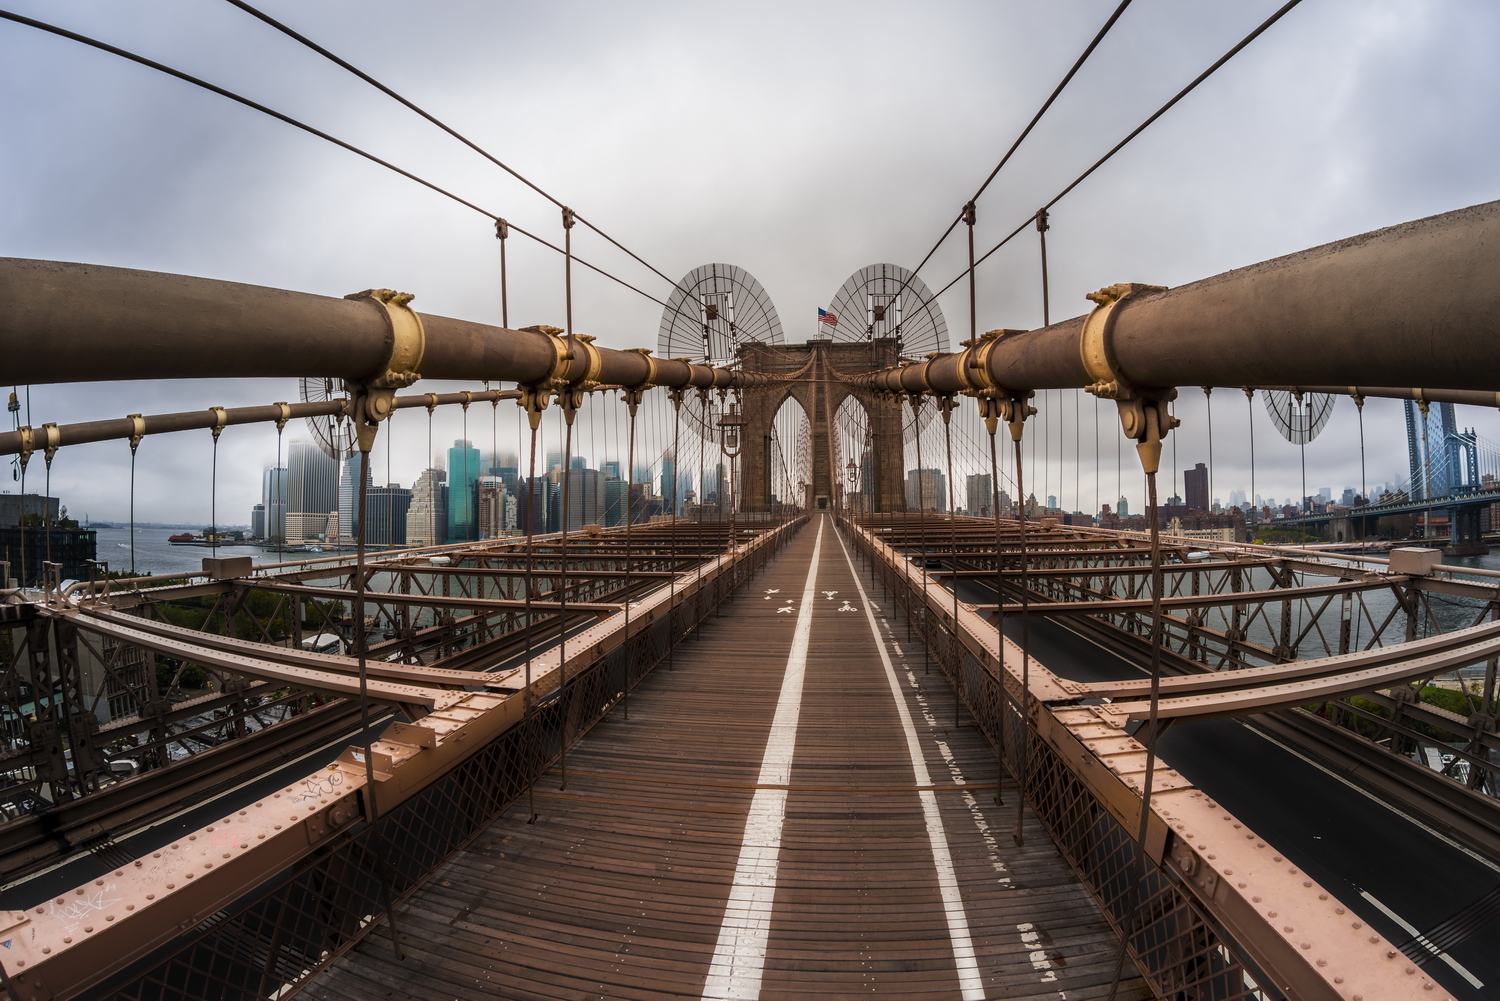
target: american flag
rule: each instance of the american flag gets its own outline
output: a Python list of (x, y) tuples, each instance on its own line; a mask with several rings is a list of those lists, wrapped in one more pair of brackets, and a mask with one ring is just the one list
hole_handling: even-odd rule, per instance
[(838, 322), (838, 318), (836, 314), (831, 312), (826, 311), (820, 308), (818, 311), (818, 316), (819, 322), (828, 324), (836, 327)]

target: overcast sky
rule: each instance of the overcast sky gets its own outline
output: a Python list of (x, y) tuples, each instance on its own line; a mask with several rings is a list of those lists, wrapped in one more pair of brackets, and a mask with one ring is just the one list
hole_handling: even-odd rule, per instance
[[(712, 260), (743, 265), (769, 290), (791, 341), (816, 334), (814, 314), (860, 266), (882, 261), (914, 266), (1114, 7), (1114, 2), (684, 4), (265, 2), (264, 9), (406, 94), (578, 209), (673, 278)], [(1363, 231), (1497, 198), (1500, 6), (1478, 0), (1307, 0), (1054, 209), (1049, 243), (1054, 319), (1085, 311), (1084, 293), (1120, 280), (1175, 285)], [(0, 25), (0, 92), (7, 135), (0, 147), (0, 254), (184, 273), (333, 295), (382, 286), (414, 292), (421, 311), (499, 322), (498, 252), (489, 220), (363, 160), (250, 110), (99, 51), (7, 22)], [(556, 209), (387, 98), (229, 4), (206, 0), (13, 0), (12, 9), (114, 43), (238, 91), (364, 147), (537, 231), (557, 233)], [(992, 244), (1270, 13), (1273, 1), (1137, 0), (979, 205), (978, 240)], [(296, 383), (249, 381), (32, 387), (30, 424), (297, 399)], [(142, 444), (135, 505), (141, 521), (205, 521), (208, 517), (210, 436), (203, 431)], [(110, 443), (65, 450), (55, 461), (52, 488), (72, 510), (101, 520), (127, 517), (129, 448)], [(997, 253), (980, 274), (978, 328), (1039, 326), (1042, 312), (1034, 236)], [(615, 347), (655, 346), (661, 307), (594, 276), (575, 283), (576, 327)], [(245, 523), (277, 444), (273, 430), (230, 428), (219, 447), (219, 521)], [(561, 264), (553, 254), (512, 240), (511, 324), (563, 322)], [(1357, 412), (1347, 399), (1306, 455), (1309, 488), (1360, 486)], [(1250, 486), (1245, 399), (1214, 398), (1215, 494)], [(1400, 404), (1375, 402), (1365, 411), (1370, 483), (1407, 479)], [(1257, 405), (1256, 488), (1265, 497), (1300, 493), (1299, 450), (1277, 438)], [(426, 420), (398, 421), (390, 472), (406, 485), (426, 463)], [(1202, 393), (1184, 390), (1176, 465), (1208, 459)], [(584, 232), (576, 249), (663, 299), (667, 284)], [(962, 243), (953, 240), (922, 273), (937, 288), (961, 270)], [(966, 335), (967, 302), (958, 287), (942, 299), (951, 331)], [(1083, 429), (1082, 507), (1092, 508), (1092, 424)], [(1474, 409), (1458, 419), (1500, 441), (1500, 416)], [(434, 439), (458, 437), (460, 414), (438, 414)], [(1139, 510), (1140, 478), (1126, 473), (1126, 492)], [(1112, 469), (1114, 425), (1101, 446)]]

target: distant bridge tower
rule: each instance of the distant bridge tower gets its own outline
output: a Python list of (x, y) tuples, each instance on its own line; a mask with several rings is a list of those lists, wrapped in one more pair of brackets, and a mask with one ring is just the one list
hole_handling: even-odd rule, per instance
[(1411, 495), (1415, 501), (1442, 498), (1452, 495), (1463, 483), (1459, 436), (1453, 403), (1429, 404), (1425, 417), (1418, 402), (1406, 401), (1404, 405), (1408, 443)]
[(813, 508), (837, 507), (845, 488), (841, 471), (835, 469), (837, 453), (835, 419), (843, 402), (851, 397), (863, 408), (869, 435), (870, 468), (863, 469), (863, 487), (875, 512), (903, 510), (903, 415), (901, 402), (860, 390), (837, 378), (895, 365), (900, 361), (896, 339), (882, 338), (873, 341), (838, 343), (830, 339), (813, 339), (804, 344), (786, 345), (746, 344), (738, 357), (744, 371), (795, 377), (788, 382), (743, 393), (744, 436), (742, 505), (745, 511), (771, 511), (775, 462), (773, 438), (773, 420), (788, 398), (796, 400), (805, 412), (811, 433), (811, 480), (808, 501)]

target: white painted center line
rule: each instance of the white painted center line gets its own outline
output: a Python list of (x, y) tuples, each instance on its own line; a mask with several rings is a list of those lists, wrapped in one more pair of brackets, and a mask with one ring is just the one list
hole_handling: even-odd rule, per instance
[(701, 996), (705, 999), (755, 999), (759, 997), (777, 879), (779, 856), (788, 790), (765, 787), (789, 785), (801, 704), (825, 517), (821, 518), (782, 684), (757, 783), (759, 787), (751, 802), (733, 881), (712, 960)]
[[(1361, 890), (1360, 895), (1414, 937), (1420, 938), (1423, 945), (1430, 945), (1417, 929), (1381, 901), (1366, 891)], [(1435, 955), (1477, 989), (1482, 989), (1485, 984), (1448, 954), (1444, 952)]]
[(965, 910), (935, 793), (929, 788), (932, 783), (918, 737), (897, 676), (868, 599), (848, 551), (840, 536), (839, 543), (858, 591), (887, 679), (903, 729), (916, 785), (924, 788), (919, 793), (955, 961), (962, 998), (966, 1001), (983, 1001), (985, 993), (976, 958)]

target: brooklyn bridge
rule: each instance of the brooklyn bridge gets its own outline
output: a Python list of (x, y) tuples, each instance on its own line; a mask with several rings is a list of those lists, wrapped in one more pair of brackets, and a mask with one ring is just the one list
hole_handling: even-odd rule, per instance
[[(1104, 288), (1047, 289), (1046, 309), (1077, 314), (1033, 329), (980, 329), (971, 199), (949, 229), (969, 239), (965, 331), (956, 339), (920, 269), (879, 263), (852, 273), (809, 337), (789, 337), (767, 289), (742, 266), (708, 263), (671, 282), (657, 332), (613, 331), (619, 350), (574, 327), (573, 282), (604, 273), (574, 254), (573, 232), (593, 225), (562, 204), (555, 240), (496, 217), (502, 295), (515, 294), (505, 255), (518, 238), (551, 247), (568, 292), (557, 325), (493, 324), (418, 311), (422, 289), (302, 292), (179, 274), (21, 258), (0, 258), (0, 354), (15, 385), (302, 379), (299, 400), (18, 426), (0, 435), (25, 500), (41, 486), (41, 517), (19, 516), (2, 570), (0, 975), (11, 998), (790, 998), (794, 997), (1310, 999), (1487, 998), (1500, 982), (1499, 571), (1453, 560), (1429, 544), (1321, 549), (1254, 541), (1256, 531), (1189, 530), (1172, 488), (1180, 393), (1283, 399), (1306, 437), (1316, 401), (1500, 407), (1500, 201), (1431, 216), (1165, 288), (1136, 273)], [(264, 556), (253, 560), (210, 525), (192, 569), (152, 573), (64, 549), (76, 527), (47, 505), (53, 461), (91, 443), (130, 451), (132, 512), (138, 448), (210, 435), (217, 446), (249, 426), (307, 433), (345, 480), (323, 547), (286, 545), (294, 512), (263, 510)], [(1144, 519), (1082, 517), (1035, 497), (1039, 425), (1085, 405), (1102, 414), (1125, 472), (1145, 483)], [(375, 472), (392, 461), (393, 425), (425, 426), (428, 487), (437, 490), (432, 421), (462, 419), (442, 496), (469, 513), (462, 537), (421, 537), (415, 500), (398, 538)], [(1451, 678), (1468, 703), (1458, 712), (1425, 695)], [(493, 433), (490, 469), (455, 466)], [(1046, 236), (1046, 208), (1015, 231)], [(515, 460), (500, 462), (501, 421)], [(61, 30), (11, 14), (12, 26)]]

